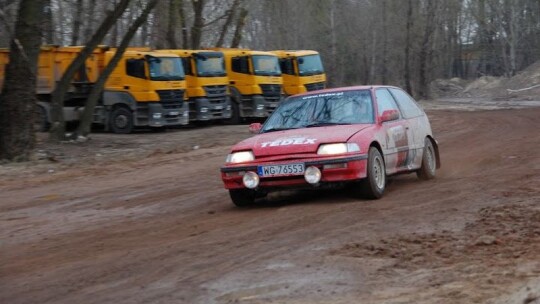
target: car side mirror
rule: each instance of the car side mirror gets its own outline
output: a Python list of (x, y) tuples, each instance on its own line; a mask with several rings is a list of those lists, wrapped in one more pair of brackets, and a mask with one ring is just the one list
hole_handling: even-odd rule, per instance
[(399, 113), (397, 110), (393, 109), (389, 110), (385, 110), (380, 117), (381, 124), (383, 122), (391, 121), (399, 119)]
[(253, 123), (249, 125), (249, 129), (250, 133), (255, 134), (256, 134), (260, 133), (261, 127), (262, 129), (262, 124), (260, 123)]

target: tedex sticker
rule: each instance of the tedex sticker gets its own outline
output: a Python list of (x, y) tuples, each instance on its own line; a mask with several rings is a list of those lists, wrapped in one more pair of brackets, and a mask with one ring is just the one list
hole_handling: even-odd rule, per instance
[(290, 138), (287, 138), (277, 139), (273, 141), (267, 142), (263, 142), (261, 145), (262, 148), (269, 147), (283, 146), (294, 145), (300, 145), (315, 144), (316, 139), (312, 138), (298, 137), (294, 137)]

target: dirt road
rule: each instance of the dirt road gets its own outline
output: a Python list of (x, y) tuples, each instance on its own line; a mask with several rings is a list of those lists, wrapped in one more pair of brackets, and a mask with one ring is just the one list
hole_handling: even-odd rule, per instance
[(0, 166), (0, 303), (400, 303), (540, 303), (540, 121), (540, 107), (525, 109), (482, 111), (430, 110), (429, 115), (440, 146), (443, 165), (434, 181), (421, 182), (412, 174), (391, 179), (385, 198), (375, 201), (355, 200), (338, 191), (277, 193), (253, 208), (239, 209), (233, 206), (221, 184), (219, 170), (231, 144), (249, 135), (246, 126), (216, 126), (171, 131), (160, 134), (112, 135), (98, 133), (90, 143), (46, 147), (39, 159), (29, 164)]

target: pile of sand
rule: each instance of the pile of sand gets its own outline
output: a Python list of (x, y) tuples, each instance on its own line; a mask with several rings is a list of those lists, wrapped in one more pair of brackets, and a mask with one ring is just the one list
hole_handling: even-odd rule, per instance
[(439, 79), (432, 82), (431, 87), (431, 92), (434, 97), (451, 97), (474, 98), (490, 98), (500, 100), (540, 100), (540, 60), (534, 64), (510, 78), (502, 77), (485, 76), (471, 81), (467, 81), (459, 78), (445, 79)]

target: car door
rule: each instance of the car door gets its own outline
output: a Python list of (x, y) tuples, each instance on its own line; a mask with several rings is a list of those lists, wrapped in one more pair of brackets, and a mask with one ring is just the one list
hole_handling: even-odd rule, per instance
[(377, 103), (377, 115), (380, 116), (385, 110), (397, 110), (400, 115), (399, 119), (382, 123), (383, 132), (385, 137), (381, 142), (384, 155), (387, 175), (406, 169), (412, 137), (411, 129), (407, 120), (403, 116), (393, 96), (388, 90), (387, 88), (378, 88), (375, 92)]
[(425, 113), (405, 91), (397, 88), (389, 88), (390, 91), (397, 103), (403, 116), (408, 122), (411, 135), (411, 140), (409, 143), (409, 154), (405, 166), (409, 170), (418, 169), (421, 165), (421, 163), (426, 133), (424, 126)]

